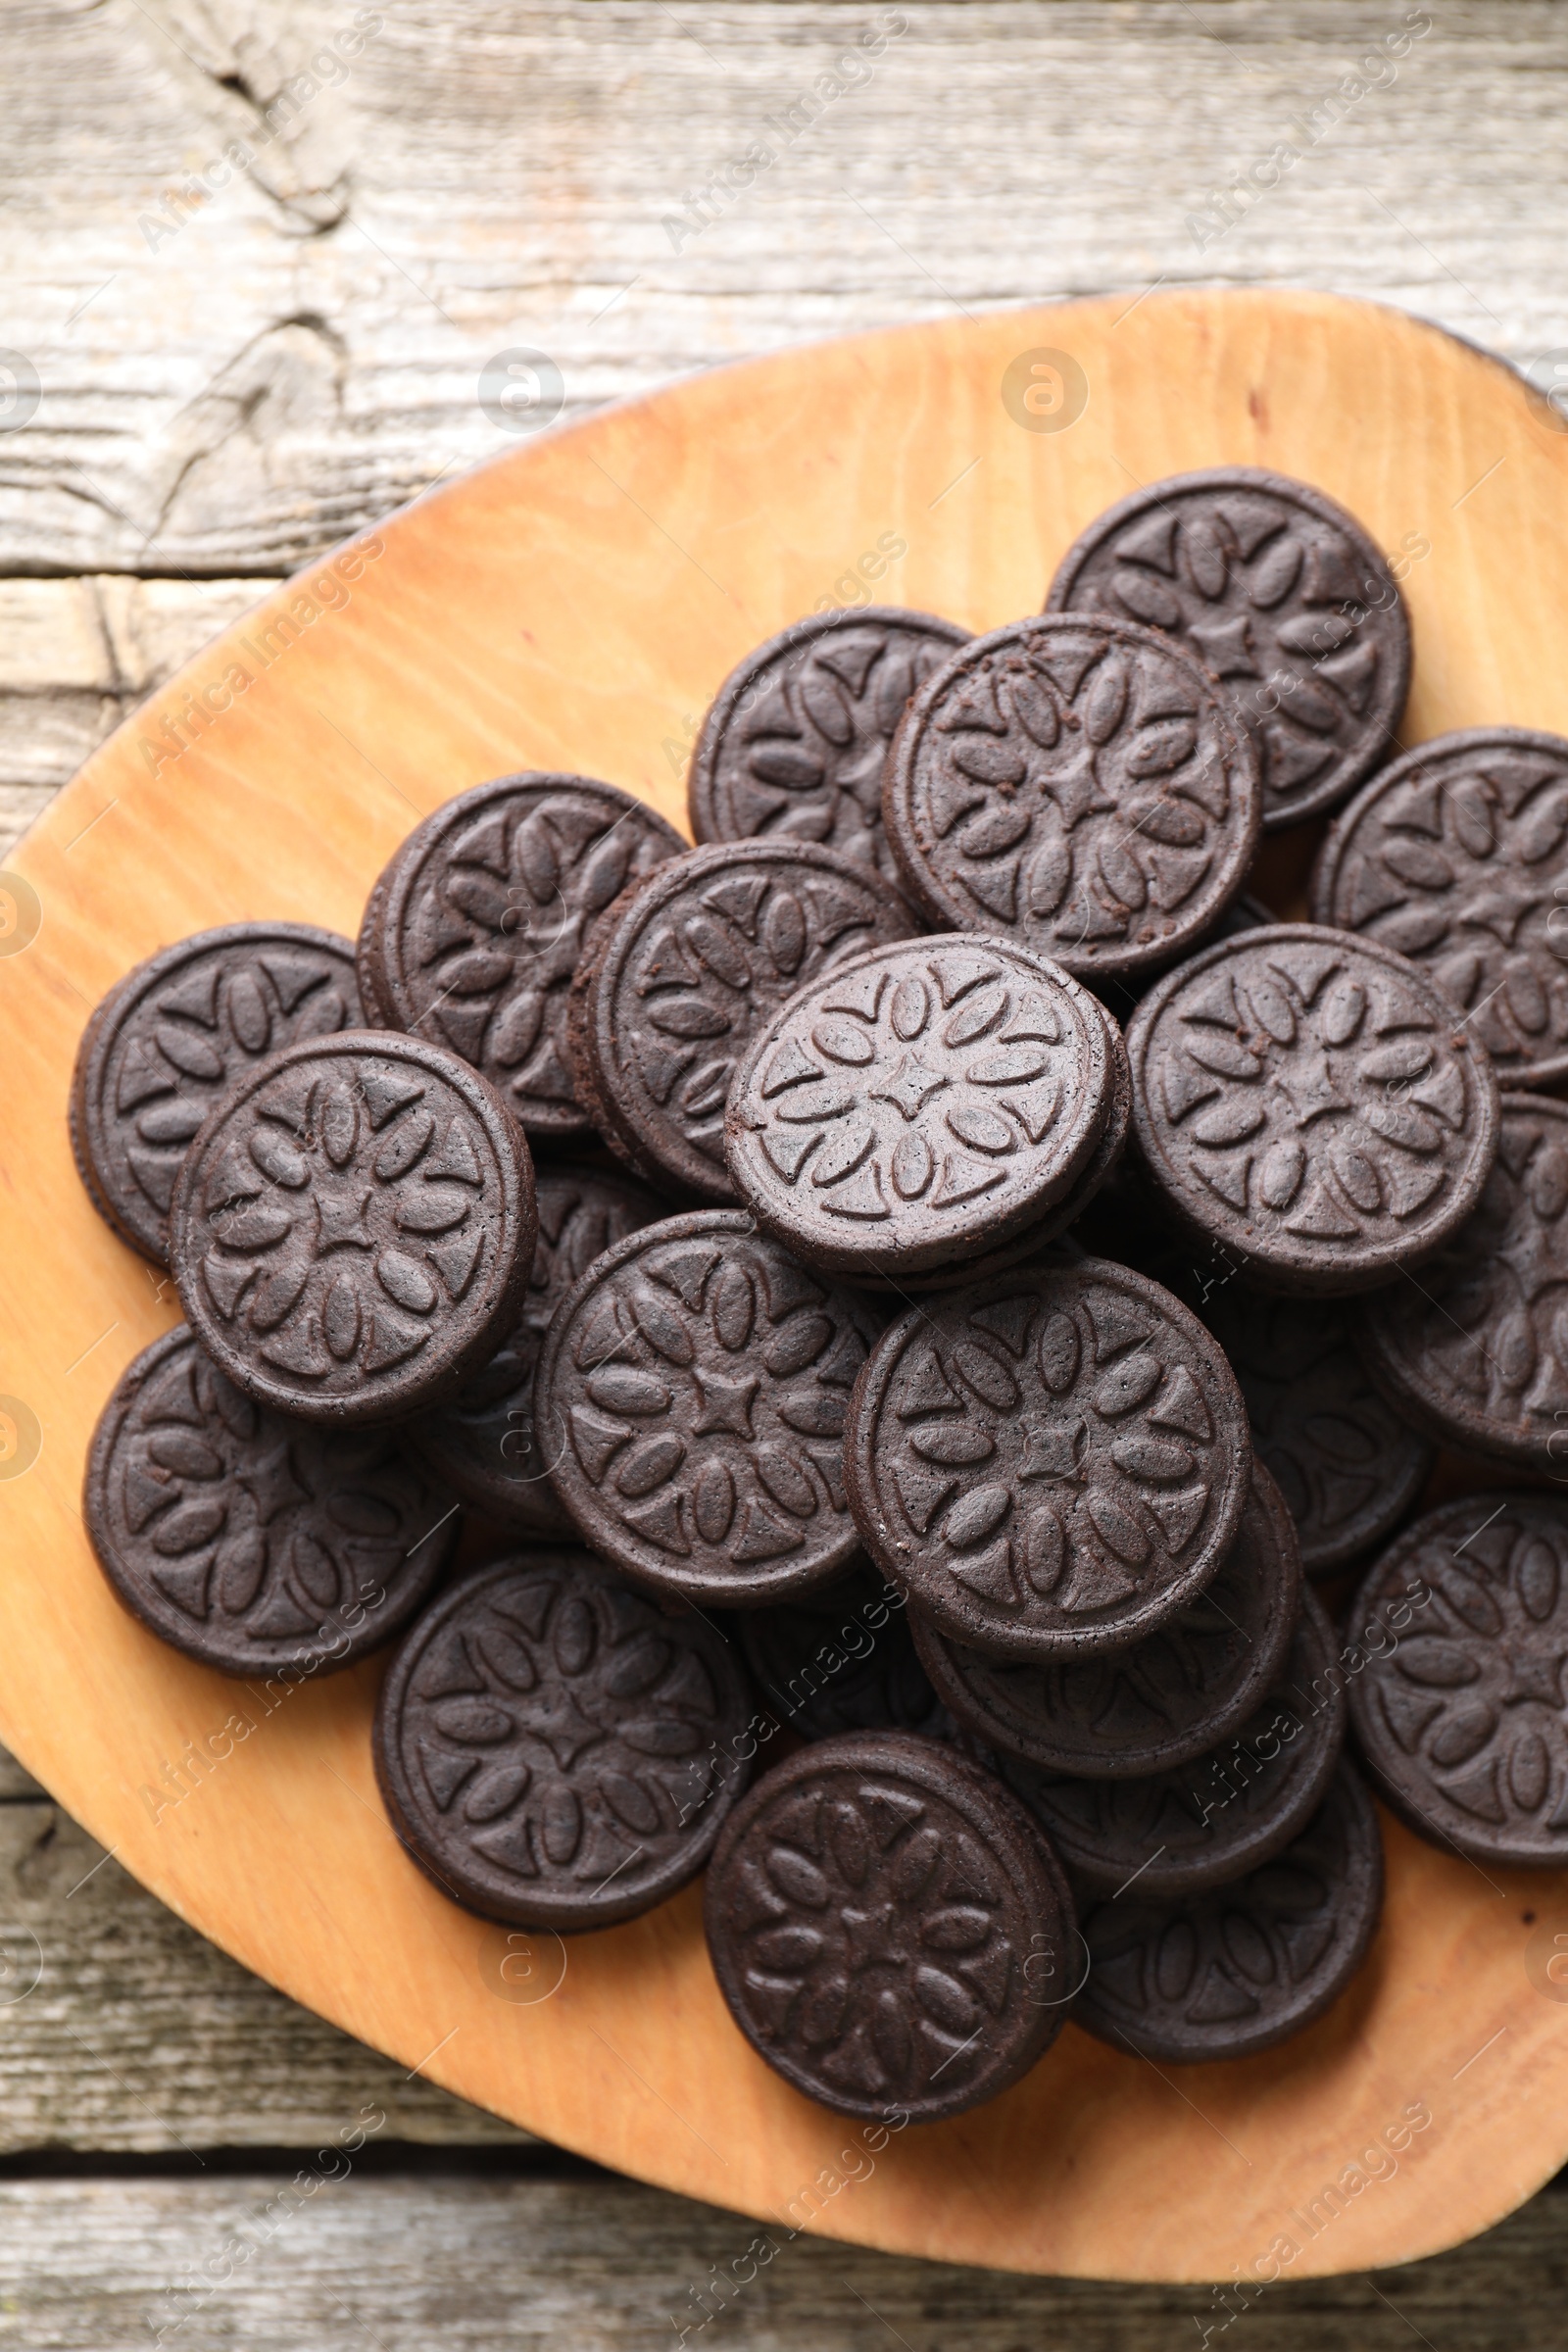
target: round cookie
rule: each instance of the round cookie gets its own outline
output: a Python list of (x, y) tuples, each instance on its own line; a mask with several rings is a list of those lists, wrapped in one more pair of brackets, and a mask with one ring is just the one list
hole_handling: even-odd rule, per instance
[(883, 790), (884, 824), (908, 891), (936, 926), (1003, 936), (1085, 978), (1144, 975), (1200, 940), (1239, 889), (1258, 846), (1261, 801), (1256, 755), (1213, 679), (1169, 638), (1125, 622), (1054, 615), (1013, 622), (966, 645), (913, 698), (889, 756)]
[(762, 644), (731, 672), (707, 714), (693, 754), (688, 782), (690, 823), (697, 842), (737, 841), (760, 837), (820, 844), (895, 882), (899, 877), (881, 821), (881, 782), (887, 748), (911, 695), (969, 636), (956, 624), (923, 612), (875, 607), (810, 616)]
[(1067, 1196), (1047, 1211), (1042, 1219), (1009, 1241), (957, 1263), (892, 1280), (861, 1270), (856, 1278), (862, 1287), (904, 1298), (968, 1286), (1052, 1251), (1071, 1247), (1067, 1233), (1116, 1173), (1123, 1158), (1130, 1126), (1131, 1102), (1130, 1079), (1118, 1023), (1096, 1000), (1106, 1033), (1112, 1072), (1110, 1106), (1094, 1152)]
[(532, 1139), (586, 1138), (591, 1121), (574, 1097), (565, 1035), (567, 994), (587, 927), (625, 886), (688, 846), (655, 809), (614, 786), (580, 776), (528, 771), (482, 784), (445, 804), (409, 835), (374, 885), (358, 944), (358, 969), (367, 1009), (379, 1024), (447, 1045), (483, 1073)]
[(1127, 1266), (1091, 1258), (1017, 1271), (913, 1309), (882, 1335), (852, 1396), (845, 1459), (852, 1509), (869, 1551), (922, 1613), (954, 1641), (996, 1656), (1040, 1663), (1137, 1642), (1175, 1616), (1209, 1583), (1238, 1536), (1252, 1459), (1241, 1391), (1219, 1348), (1195, 1316), (1167, 1292)]
[[(1358, 1311), (1339, 1301), (1266, 1297), (1238, 1275), (1227, 1280), (1221, 1272), (1201, 1298), (1202, 1277), (1189, 1289), (1173, 1281), (1219, 1341), (1242, 1387), (1256, 1451), (1277, 1482), (1298, 1528), (1303, 1570), (1310, 1576), (1330, 1575), (1385, 1538), (1417, 1499), (1432, 1466), (1433, 1446), (1392, 1408), (1368, 1375), (1357, 1343)], [(1420, 1295), (1398, 1283), (1377, 1297), (1372, 1308)], [(1431, 1291), (1431, 1270), (1422, 1270), (1422, 1288)]]
[(917, 1608), (912, 1619), (916, 1648), (938, 1694), (987, 1746), (1085, 1780), (1140, 1780), (1186, 1763), (1229, 1737), (1259, 1705), (1282, 1667), (1301, 1606), (1302, 1589), (1294, 1526), (1269, 1474), (1255, 1464), (1239, 1534), (1203, 1591), (1155, 1631), (1118, 1649), (1047, 1660), (994, 1657), (953, 1641)]
[(1568, 1704), (1562, 1673), (1568, 1636), (1568, 1503), (1543, 1492), (1499, 1492), (1466, 1497), (1424, 1516), (1383, 1554), (1357, 1592), (1348, 1619), (1348, 1647), (1363, 1656), (1349, 1690), (1352, 1731), (1376, 1786), (1411, 1828), (1433, 1842), (1481, 1862), (1562, 1868), (1568, 1864)]
[(1183, 1223), (1221, 1245), (1266, 1288), (1325, 1297), (1374, 1288), (1437, 1250), (1476, 1205), (1495, 1153), (1498, 1121), (1496, 1081), (1485, 1051), (1456, 1027), (1452, 1009), (1425, 973), (1394, 952), (1351, 934), (1291, 923), (1249, 932), (1210, 947), (1155, 984), (1127, 1029), (1135, 1138), (1144, 1162)]
[(592, 1261), (617, 1241), (667, 1214), (667, 1203), (624, 1177), (548, 1163), (535, 1174), (538, 1237), (518, 1323), (498, 1352), (472, 1373), (449, 1404), (411, 1421), (407, 1434), (443, 1482), (466, 1502), (509, 1531), (545, 1540), (572, 1536), (572, 1522), (554, 1492), (535, 1429), (534, 1378), (544, 1336), (556, 1307)]
[(1568, 816), (1568, 739), (1510, 726), (1460, 731), (1423, 743), (1376, 774), (1331, 827), (1313, 867), (1311, 894), (1313, 919), (1373, 938), (1424, 966), (1494, 1058), (1501, 1084), (1527, 1088), (1568, 1078), (1568, 914), (1556, 893)]
[(1521, 1463), (1559, 1478), (1568, 1464), (1568, 1337), (1560, 1315), (1568, 1270), (1568, 1106), (1544, 1097), (1503, 1095), (1497, 1155), (1478, 1208), (1414, 1282), (1396, 1284), (1365, 1303), (1359, 1337), (1367, 1366), (1396, 1405), (1440, 1443)]
[(98, 1419), (84, 1476), (82, 1516), (101, 1565), (119, 1599), (156, 1635), (188, 1656), (228, 1675), (321, 1674), (349, 1666), (401, 1631), (450, 1564), (460, 1534), (458, 1507), (394, 1433), (320, 1429), (257, 1406), (209, 1360), (188, 1326), (178, 1325), (144, 1349), (123, 1372)]
[(155, 1262), (168, 1263), (170, 1206), (181, 1160), (202, 1119), (230, 1085), (266, 1054), (298, 1039), (359, 1026), (363, 1020), (351, 943), (335, 934), (304, 925), (259, 921), (233, 924), (188, 937), (140, 963), (109, 992), (91, 1015), (78, 1047), (69, 1102), (70, 1131), (77, 1168), (94, 1206), (123, 1241)]
[(933, 1690), (917, 1652), (901, 1595), (888, 1592), (867, 1611), (848, 1607), (838, 1618), (824, 1616), (820, 1607), (778, 1604), (740, 1615), (735, 1626), (749, 1671), (761, 1698), (784, 1726), (808, 1742), (852, 1731), (899, 1730), (940, 1738), (952, 1732), (951, 1719)]
[(1303, 1831), (1275, 1856), (1234, 1884), (1171, 1903), (1141, 1899), (1138, 1887), (1088, 1908), (1082, 1926), (1091, 1958), (1088, 1978), (1073, 2009), (1074, 2021), (1099, 2038), (1160, 2063), (1198, 2063), (1249, 2056), (1278, 2044), (1324, 2015), (1351, 1980), (1368, 1951), (1382, 1909), (1384, 1875), (1381, 1834), (1373, 1804), (1349, 1764), (1339, 1763), (1325, 1800)]
[(585, 1060), (592, 1069), (581, 1099), (601, 1103), (635, 1162), (659, 1170), (661, 1180), (707, 1200), (733, 1201), (736, 1194), (724, 1158), (724, 1109), (732, 1076), (753, 1035), (796, 992), (868, 948), (915, 936), (920, 927), (901, 897), (874, 872), (814, 845), (784, 840), (714, 844), (666, 862), (623, 900), (603, 943), (596, 940), (581, 1013), (569, 1028), (579, 1082)]
[(181, 1302), (198, 1339), (236, 1386), (262, 1404), (311, 1420), (351, 1424), (387, 1421), (444, 1401), (515, 1327), (534, 1247), (537, 1216), (527, 1144), (484, 1080), (450, 1050), (387, 1031), (360, 1030), (293, 1045), (256, 1064), (211, 1112), (188, 1149), (172, 1206), (172, 1261)]
[(711, 1209), (666, 1218), (628, 1237), (598, 1258), (562, 1301), (548, 1330), (536, 1376), (536, 1422), (557, 1494), (585, 1541), (636, 1582), (707, 1604), (743, 1607), (793, 1596), (838, 1577), (858, 1557), (858, 1540), (842, 1489), (842, 1437), (849, 1393), (881, 1323), (864, 1300), (803, 1268), (742, 1211)]
[(995, 1768), (1041, 1823), (1080, 1891), (1114, 1897), (1136, 1886), (1141, 1900), (1173, 1901), (1243, 1877), (1293, 1840), (1322, 1802), (1345, 1741), (1345, 1677), (1337, 1668), (1338, 1643), (1317, 1598), (1307, 1592), (1279, 1679), (1233, 1736), (1188, 1762), (1133, 1780), (1083, 1780), (998, 1751)]
[(1051, 586), (1046, 609), (1135, 619), (1168, 634), (1214, 676), (1258, 749), (1266, 830), (1296, 823), (1335, 805), (1387, 755), (1403, 709), (1412, 665), (1409, 622), (1388, 564), (1362, 525), (1320, 491), (1288, 477), (1250, 467), (1225, 467), (1163, 479), (1130, 495), (1095, 519), (1064, 556)]
[(849, 1734), (805, 1748), (761, 1778), (729, 1815), (708, 1875), (704, 1913), (715, 1977), (737, 2026), (760, 2056), (802, 2093), (850, 2116), (928, 2122), (965, 2111), (1012, 2084), (1037, 2061), (1061, 2028), (1076, 1940), (1071, 1894), (1044, 1837), (1005, 1788), (947, 1746), (900, 1733)]
[(1103, 1012), (1065, 973), (998, 940), (947, 938), (895, 944), (857, 957), (793, 997), (754, 1040), (734, 1078), (726, 1117), (726, 1152), (731, 1176), (760, 1222), (798, 1255), (830, 1271), (903, 1278), (939, 1269), (1011, 1242), (1066, 1199), (1093, 1160), (1114, 1095), (1114, 1043)]
[(466, 1574), (423, 1614), (394, 1658), (379, 1696), (372, 1742), (377, 1779), (391, 1822), (414, 1860), (451, 1898), (485, 1918), (564, 1933), (605, 1928), (643, 1913), (686, 1885), (702, 1867), (747, 1776), (749, 1698), (725, 1640), (695, 1611), (668, 1615), (582, 1551), (536, 1549)]

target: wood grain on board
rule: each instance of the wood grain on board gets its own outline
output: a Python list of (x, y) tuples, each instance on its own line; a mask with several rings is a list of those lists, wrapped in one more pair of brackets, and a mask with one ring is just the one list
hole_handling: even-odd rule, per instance
[[(72, 1177), (60, 1103), (85, 1007), (160, 937), (263, 908), (350, 928), (373, 873), (417, 813), (507, 764), (582, 765), (679, 812), (682, 731), (741, 650), (811, 604), (846, 550), (904, 539), (893, 594), (981, 627), (1034, 605), (1061, 548), (1120, 484), (1226, 458), (1281, 466), (1338, 494), (1390, 549), (1417, 539), (1406, 580), (1418, 651), (1412, 735), (1497, 715), (1561, 728), (1568, 696), (1551, 636), (1568, 570), (1568, 444), (1499, 365), (1408, 318), (1313, 295), (1163, 294), (866, 337), (704, 378), (534, 444), (422, 502), (271, 600), (151, 700), (48, 809), (14, 860), (43, 910), (34, 945), (0, 964), (11, 1102), (0, 1236), (14, 1265), (0, 1335), (45, 1431), (34, 1471), (0, 1490), (13, 1573), (0, 1592), (0, 1640), (24, 1668), (0, 1694), (0, 1729), (48, 1788), (154, 1891), (266, 1978), (434, 2081), (616, 2168), (752, 2214), (788, 2213), (844, 2154), (842, 2129), (745, 2051), (717, 2001), (691, 1892), (639, 1923), (572, 1944), (550, 1997), (518, 2003), (498, 1988), (501, 1936), (460, 1913), (410, 1868), (380, 1815), (368, 1761), (374, 1664), (273, 1703), (250, 1693), (247, 1733), (173, 1804), (159, 1795), (166, 1769), (226, 1723), (234, 1690), (157, 1646), (109, 1600), (74, 1516), (81, 1447), (117, 1368), (172, 1316), (168, 1298), (95, 1221)], [(1410, 2258), (1496, 2220), (1557, 2167), (1568, 2139), (1554, 2086), (1568, 2078), (1562, 2008), (1533, 1989), (1525, 1964), (1539, 1889), (1512, 1873), (1488, 1878), (1390, 1829), (1390, 1908), (1370, 1967), (1327, 2020), (1276, 2054), (1169, 2081), (1071, 2029), (1028, 2081), (979, 2114), (892, 2142), (858, 2194), (811, 2217), (825, 2232), (957, 2260), (1101, 2276), (1206, 2278), (1259, 2258), (1297, 2211), (1412, 2106), (1431, 2116), (1418, 2164), (1298, 2251), (1300, 2272)], [(999, 392), (1017, 354), (1050, 346), (1075, 355), (1091, 395), (1069, 431), (1019, 426)]]

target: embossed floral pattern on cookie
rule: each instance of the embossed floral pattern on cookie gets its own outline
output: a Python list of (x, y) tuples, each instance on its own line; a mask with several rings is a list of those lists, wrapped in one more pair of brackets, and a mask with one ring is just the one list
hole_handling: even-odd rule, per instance
[(1131, 976), (1146, 971), (1202, 936), (1237, 891), (1257, 844), (1260, 803), (1255, 755), (1207, 674), (1164, 637), (1132, 625), (1052, 616), (1000, 628), (966, 648), (912, 702), (889, 760), (884, 793), (885, 822), (908, 888), (936, 924), (1001, 934), (1077, 973)]
[(1420, 1834), (1482, 1861), (1562, 1867), (1568, 1860), (1568, 1698), (1563, 1670), (1568, 1654), (1568, 1507), (1549, 1494), (1514, 1493), (1471, 1496), (1425, 1516), (1384, 1554), (1357, 1593), (1348, 1626), (1352, 1646), (1367, 1661), (1350, 1685), (1351, 1720), (1369, 1767), (1390, 1801)]
[(1351, 935), (1305, 925), (1282, 925), (1241, 935), (1198, 955), (1156, 985), (1132, 1017), (1127, 1040), (1138, 1144), (1150, 1168), (1186, 1219), (1222, 1242), (1277, 1287), (1331, 1292), (1370, 1288), (1436, 1249), (1476, 1204), (1496, 1150), (1497, 1094), (1491, 1063), (1425, 974), (1399, 956)]
[(1236, 1536), (1248, 1491), (1251, 1459), (1241, 1394), (1217, 1345), (1177, 1299), (1126, 1267), (1090, 1260), (995, 1280), (910, 1311), (884, 1335), (854, 1396), (846, 1458), (856, 1518), (876, 1560), (952, 1639), (999, 1656), (1038, 1659), (1123, 1645), (1156, 1630), (1204, 1589)]
[(1312, 901), (1315, 919), (1362, 933), (1423, 964), (1491, 1054), (1504, 1084), (1547, 1083), (1568, 1075), (1568, 906), (1560, 894), (1561, 851), (1568, 828), (1568, 740), (1513, 727), (1467, 730), (1422, 744), (1377, 774), (1332, 828), (1313, 870)]
[(539, 1550), (464, 1577), (420, 1621), (393, 1662), (376, 1714), (377, 1776), (394, 1822), (416, 1859), (449, 1893), (494, 1919), (570, 1930), (605, 1926), (637, 1915), (684, 1885), (703, 1864), (748, 1773), (741, 1756), (749, 1700), (722, 1636), (694, 1613), (669, 1618), (586, 1553)]
[(693, 833), (698, 842), (766, 838), (822, 844), (893, 880), (899, 877), (881, 821), (881, 783), (888, 746), (911, 695), (967, 638), (967, 631), (932, 615), (891, 607), (832, 612), (801, 622), (759, 648), (732, 671), (706, 717), (690, 767), (689, 796)]
[(808, 2095), (851, 2114), (898, 2108), (918, 2121), (962, 2111), (1005, 2086), (1034, 2062), (1060, 2028), (1070, 1977), (1073, 1917), (1064, 1882), (1004, 1790), (932, 1742), (886, 1733), (846, 1735), (814, 1745), (767, 1775), (731, 1818), (710, 1873), (706, 1905), (710, 1941), (721, 1988), (742, 2030), (770, 2064)]
[(232, 1380), (261, 1401), (313, 1419), (384, 1420), (437, 1399), (497, 1346), (514, 1317), (534, 1247), (535, 1209), (527, 1149), (481, 1079), (446, 1050), (379, 1032), (356, 1031), (330, 1044), (307, 1043), (270, 1057), (218, 1106), (191, 1147), (174, 1199), (172, 1258), (183, 1304), (198, 1335)]
[(1009, 1239), (1064, 1197), (1093, 1154), (1110, 1108), (1119, 1045), (1098, 1006), (1067, 975), (998, 941), (942, 939), (874, 950), (795, 996), (754, 1043), (734, 1081), (727, 1115), (728, 1164), (743, 1195), (770, 1230), (816, 1263), (885, 1272), (915, 1271)]
[(1309, 485), (1255, 468), (1229, 467), (1165, 479), (1137, 491), (1096, 518), (1065, 556), (1052, 584), (1047, 610), (1103, 613), (1142, 622), (1173, 637), (1220, 681), (1238, 717), (1256, 741), (1262, 767), (1265, 826), (1292, 824), (1334, 805), (1387, 754), (1405, 702), (1411, 660), (1409, 625), (1393, 574), (1380, 550), (1354, 518)]
[(321, 1430), (259, 1407), (209, 1361), (187, 1326), (178, 1326), (141, 1353), (122, 1377), (99, 1419), (85, 1478), (83, 1509), (95, 1549), (120, 1598), (163, 1640), (222, 1672), (240, 1676), (293, 1666), (314, 1674), (347, 1666), (399, 1632), (450, 1562), (461, 1524), (450, 1496), (390, 1433)]
[(859, 1545), (842, 1487), (842, 1439), (849, 1395), (880, 1323), (866, 1302), (805, 1269), (737, 1211), (711, 1209), (664, 1220), (634, 1235), (598, 1259), (559, 1308), (536, 1375), (538, 1419), (557, 1492), (585, 1539), (631, 1576), (658, 1587), (734, 1606), (779, 1598), (829, 1581), (849, 1567)]

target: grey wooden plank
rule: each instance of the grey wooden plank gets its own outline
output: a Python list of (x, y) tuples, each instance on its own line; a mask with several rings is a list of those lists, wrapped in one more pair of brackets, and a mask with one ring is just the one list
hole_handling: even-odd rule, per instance
[(1556, 241), (1568, 172), (1561, 136), (1568, 28), (1554, 0), (1461, 0), (1376, 15), (1349, 0), (710, 0), (695, 23), (657, 0), (136, 0), (136, 6), (30, 0), (5, 13), (7, 137), (0, 155), (0, 248), (8, 274), (7, 337), (38, 372), (37, 412), (2, 442), (0, 570), (228, 573), (284, 570), (441, 474), (509, 445), (478, 403), (479, 370), (499, 352), (534, 347), (560, 368), (565, 416), (716, 362), (817, 335), (986, 305), (1158, 282), (1313, 283), (1409, 306), (1521, 360), (1568, 341)]
[(249, 610), (270, 583), (258, 578), (194, 580), (103, 575), (80, 578), (0, 577), (0, 857), (112, 729), (215, 635)]
[[(57, 2147), (105, 2151), (196, 2151), (217, 2146), (315, 2146), (368, 2105), (384, 2114), (381, 2137), (442, 2143), (523, 2144), (527, 2136), (381, 2058), (251, 1976), (157, 1902), (50, 1800), (22, 1795), (0, 1804), (0, 2152)], [(1, 1793), (26, 1779), (9, 1759)]]
[(801, 2237), (629, 2184), (363, 2179), (363, 2160), (339, 2146), (304, 2164), (292, 2189), (276, 2178), (0, 2184), (0, 2340), (40, 2352), (143, 2352), (150, 2342), (191, 2352), (363, 2352), (368, 2341), (381, 2352), (512, 2352), (534, 2346), (582, 2352), (641, 2352), (720, 2343), (753, 2352), (862, 2352), (885, 2345), (914, 2352), (1019, 2352), (1026, 2345), (1084, 2352), (1166, 2352), (1239, 2321), (1247, 2352), (1401, 2352), (1416, 2340), (1443, 2352), (1559, 2352), (1567, 2198), (1547, 2193), (1467, 2249), (1386, 2273), (1273, 2286), (1228, 2304), (1205, 2287), (1135, 2287), (1039, 2279), (906, 2260)]

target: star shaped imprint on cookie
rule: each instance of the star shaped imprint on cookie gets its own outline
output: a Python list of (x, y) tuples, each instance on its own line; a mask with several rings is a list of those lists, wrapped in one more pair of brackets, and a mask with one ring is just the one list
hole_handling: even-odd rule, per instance
[(757, 1038), (735, 1077), (726, 1120), (729, 1165), (739, 1190), (768, 1229), (813, 1263), (849, 1271), (918, 1272), (1006, 1241), (1066, 1195), (1091, 1158), (1110, 1111), (1120, 1045), (1095, 1002), (1061, 970), (994, 939), (911, 941), (865, 954), (793, 998)]

